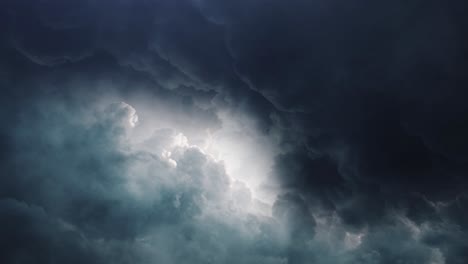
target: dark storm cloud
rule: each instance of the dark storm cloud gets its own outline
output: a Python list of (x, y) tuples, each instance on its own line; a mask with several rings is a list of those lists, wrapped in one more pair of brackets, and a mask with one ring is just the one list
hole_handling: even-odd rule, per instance
[[(465, 106), (463, 99), (465, 59), (459, 56), (464, 52), (460, 44), (464, 42), (464, 30), (455, 13), (458, 3), (451, 2), (447, 4), (410, 2), (374, 3), (363, 1), (349, 3), (308, 1), (293, 1), (287, 5), (275, 1), (236, 5), (231, 12), (215, 4), (212, 11), (208, 1), (202, 1), (202, 8), (209, 17), (225, 16), (225, 22), (234, 59), (239, 72), (248, 79), (250, 84), (282, 109), (306, 111), (297, 120), (308, 123), (303, 128), (318, 131), (319, 136), (309, 138), (312, 147), (330, 152), (338, 146), (349, 152), (347, 159), (361, 175), (379, 175), (391, 185), (403, 182), (406, 187), (416, 189), (432, 188), (441, 183), (443, 178), (453, 187), (462, 181), (456, 174), (458, 170), (463, 170), (464, 140), (460, 135), (464, 133)], [(434, 176), (426, 177), (427, 185), (414, 186), (429, 174)], [(437, 177), (438, 170), (444, 171), (445, 177)]]
[[(45, 211), (41, 208), (36, 206), (30, 206), (25, 203), (10, 199), (2, 199), (0, 202), (0, 210), (2, 217), (0, 221), (2, 228), (1, 250), (2, 254), (1, 258), (4, 263), (49, 263), (59, 261), (65, 261), (73, 263), (80, 263), (84, 262), (93, 263), (101, 263), (93, 248), (87, 240), (74, 230), (69, 228), (63, 223), (49, 217)], [(56, 254), (49, 254), (54, 251)]]
[[(465, 133), (467, 110), (464, 101), (466, 97), (466, 51), (463, 46), (466, 41), (466, 20), (456, 11), (464, 5), (458, 1), (439, 2), (397, 1), (376, 3), (369, 1), (291, 1), (286, 4), (280, 1), (259, 1), (244, 3), (219, 4), (212, 1), (199, 1), (202, 12), (210, 19), (225, 26), (228, 37), (228, 44), (238, 72), (254, 90), (258, 91), (281, 110), (302, 112), (293, 117), (297, 121), (307, 144), (278, 157), (276, 170), (285, 186), (298, 190), (315, 204), (319, 200), (322, 206), (334, 208), (346, 224), (361, 228), (369, 224), (378, 226), (388, 218), (388, 210), (404, 210), (414, 221), (438, 221), (421, 197), (434, 201), (448, 201), (467, 191)], [(376, 262), (392, 262), (391, 257), (383, 257)], [(463, 257), (448, 259), (448, 253), (446, 262), (462, 261)], [(446, 221), (456, 221), (450, 217)]]
[[(300, 1), (187, 1), (144, 0), (108, 1), (23, 1), (0, 2), (0, 70), (2, 130), (0, 136), (2, 171), (0, 194), (2, 260), (6, 263), (52, 263), (56, 262), (125, 263), (180, 263), (189, 258), (195, 263), (334, 263), (464, 263), (468, 258), (466, 199), (468, 164), (468, 110), (466, 102), (467, 36), (468, 21), (462, 11), (468, 6), (462, 1)], [(283, 194), (277, 197), (270, 220), (232, 216), (235, 225), (219, 220), (224, 211), (204, 219), (199, 218), (210, 206), (201, 201), (206, 198), (227, 207), (222, 194), (229, 184), (220, 165), (198, 150), (189, 148), (177, 154), (177, 169), (173, 161), (150, 152), (165, 148), (178, 135), (172, 130), (157, 130), (141, 149), (128, 152), (129, 118), (134, 114), (131, 106), (141, 102), (158, 110), (158, 121), (197, 134), (206, 128), (217, 130), (221, 125), (216, 111), (221, 109), (253, 116), (259, 128), (266, 133), (275, 133), (282, 150), (276, 158), (272, 173), (278, 180)], [(196, 180), (190, 184), (168, 180), (165, 176), (191, 175)], [(130, 105), (101, 101), (102, 97), (125, 98)], [(155, 185), (142, 186), (133, 182), (132, 175), (144, 182), (151, 178)], [(143, 110), (139, 116), (142, 120), (153, 120), (153, 112)], [(127, 188), (129, 183), (136, 184), (136, 189)]]

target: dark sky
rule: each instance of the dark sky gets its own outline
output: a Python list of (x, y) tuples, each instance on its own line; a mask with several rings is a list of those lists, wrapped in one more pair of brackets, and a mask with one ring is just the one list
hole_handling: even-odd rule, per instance
[(467, 2), (460, 0), (103, 0), (1, 0), (0, 5), (0, 129), (0, 264), (91, 263), (141, 264), (145, 263), (360, 264), (468, 264), (468, 33)]

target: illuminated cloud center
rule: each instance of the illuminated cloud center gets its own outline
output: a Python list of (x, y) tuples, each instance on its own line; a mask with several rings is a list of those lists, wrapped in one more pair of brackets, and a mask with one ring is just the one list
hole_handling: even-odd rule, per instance
[[(225, 113), (219, 113), (223, 128), (211, 133), (207, 131), (205, 138), (194, 140), (203, 143), (195, 144), (181, 132), (171, 128), (149, 127), (144, 125), (142, 120), (138, 123), (138, 115), (133, 107), (125, 103), (121, 103), (126, 112), (125, 116), (126, 122), (131, 130), (143, 127), (147, 130), (146, 135), (131, 144), (156, 154), (172, 168), (178, 168), (178, 158), (175, 153), (191, 148), (196, 149), (223, 167), (230, 180), (230, 193), (239, 205), (252, 212), (270, 215), (272, 206), (276, 198), (277, 194), (272, 187), (272, 179), (268, 178), (272, 166), (275, 153), (268, 138), (257, 132), (254, 128), (239, 124), (240, 120), (235, 119)], [(210, 188), (211, 184), (205, 187)]]
[(240, 125), (238, 120), (233, 119), (226, 114), (220, 114), (223, 121), (223, 128), (210, 135), (204, 148), (207, 152), (224, 163), (228, 175), (234, 179), (244, 183), (250, 188), (253, 193), (253, 197), (271, 205), (274, 201), (277, 193), (274, 190), (274, 183), (270, 176), (272, 175), (271, 170), (273, 165), (274, 155), (277, 154), (269, 138), (261, 134), (253, 128)]

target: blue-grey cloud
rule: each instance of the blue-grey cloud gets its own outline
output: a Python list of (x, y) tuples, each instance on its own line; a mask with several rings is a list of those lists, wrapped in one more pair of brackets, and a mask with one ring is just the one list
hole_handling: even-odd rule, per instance
[[(466, 50), (466, 4), (457, 0), (442, 3), (435, 1), (290, 1), (133, 0), (115, 1), (21, 1), (0, 2), (0, 118), (2, 122), (0, 133), (0, 223), (1, 263), (53, 263), (57, 262), (132, 263), (224, 263), (466, 263), (468, 245), (466, 219), (467, 165)], [(224, 162), (212, 149), (204, 147), (214, 135), (230, 137)], [(260, 200), (259, 190), (271, 193), (268, 202)]]

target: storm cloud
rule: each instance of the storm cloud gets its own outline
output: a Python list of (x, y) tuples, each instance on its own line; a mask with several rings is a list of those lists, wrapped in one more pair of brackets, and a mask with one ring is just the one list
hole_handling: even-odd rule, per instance
[(468, 114), (466, 85), (468, 20), (463, 12), (468, 6), (462, 1), (334, 1), (276, 0), (241, 1), (183, 0), (63, 1), (8, 0), (0, 2), (0, 117), (2, 121), (0, 137), (0, 259), (2, 263), (300, 263), (384, 264), (391, 263), (459, 264), (468, 262), (468, 192)]

